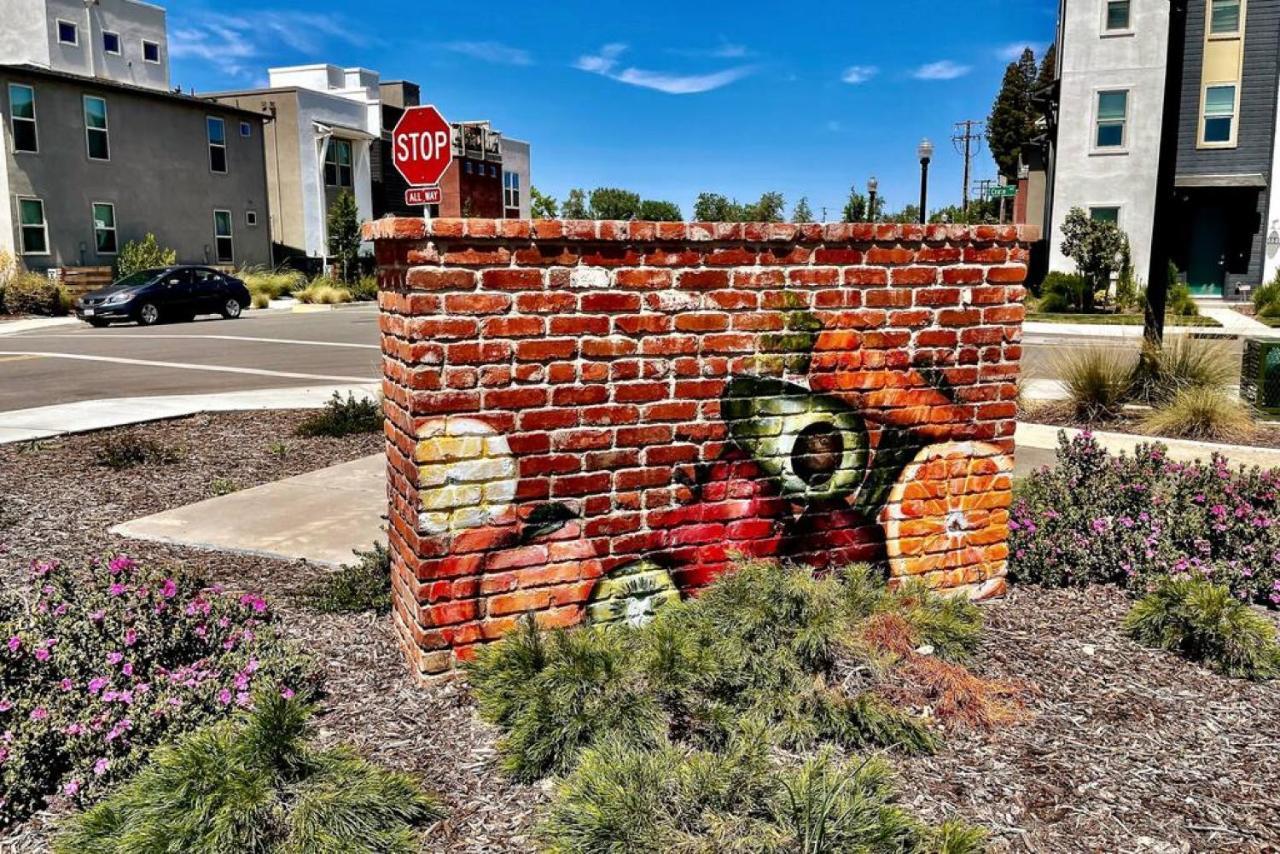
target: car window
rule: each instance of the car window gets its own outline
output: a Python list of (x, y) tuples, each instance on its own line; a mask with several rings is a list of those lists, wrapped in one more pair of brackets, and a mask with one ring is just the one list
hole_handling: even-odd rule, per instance
[(190, 275), (188, 270), (175, 270), (165, 276), (163, 279), (165, 286), (180, 286), (190, 283)]

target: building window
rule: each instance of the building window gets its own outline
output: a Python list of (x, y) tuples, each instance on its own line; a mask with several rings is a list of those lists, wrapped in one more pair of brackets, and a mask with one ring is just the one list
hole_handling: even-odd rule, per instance
[(121, 41), (118, 33), (104, 31), (102, 34), (103, 40), (103, 51), (108, 54), (121, 55)]
[(1126, 140), (1127, 108), (1127, 90), (1103, 91), (1098, 93), (1095, 147), (1099, 149), (1119, 149), (1124, 147)]
[(35, 93), (33, 87), (20, 84), (10, 84), (8, 88), (12, 132), (15, 152), (25, 152), (34, 153), (38, 152), (38, 139), (35, 106)]
[(504, 171), (503, 175), (504, 185), (504, 206), (508, 208), (518, 208), (520, 205), (520, 177), (518, 173)]
[(109, 203), (93, 203), (92, 208), (96, 250), (99, 255), (109, 255), (117, 253), (117, 235), (114, 205)]
[(207, 117), (207, 133), (209, 149), (210, 168), (213, 172), (224, 174), (228, 172), (228, 165), (225, 122), (222, 118)]
[(464, 161), (464, 172), (469, 175), (473, 173), (473, 164), (469, 161)]
[(229, 264), (234, 262), (232, 213), (228, 210), (215, 210), (214, 215), (215, 237), (215, 253), (217, 262), (221, 264)]
[(1230, 144), (1234, 142), (1235, 134), (1236, 93), (1238, 88), (1234, 85), (1217, 85), (1206, 87), (1204, 113), (1201, 141), (1206, 144)]
[(246, 224), (250, 227), (256, 227), (258, 224), (258, 215), (256, 211), (251, 210), (246, 212)]
[(328, 145), (325, 162), (325, 182), (327, 186), (338, 187), (353, 187), (352, 165), (353, 159), (351, 141), (333, 138)]
[(143, 58), (146, 63), (159, 64), (161, 60), (160, 57), (160, 47), (159, 43), (146, 40), (142, 40), (142, 46)]
[(78, 46), (78, 28), (76, 24), (72, 22), (64, 20), (57, 20), (57, 30), (59, 43), (73, 46)]
[(1242, 17), (1242, 0), (1210, 0), (1210, 36), (1236, 36), (1240, 33)]
[(1111, 223), (1119, 226), (1120, 214), (1120, 208), (1117, 206), (1099, 206), (1090, 208), (1090, 218), (1094, 221)]
[(1104, 27), (1107, 32), (1129, 31), (1131, 23), (1131, 0), (1109, 0), (1105, 5), (1105, 22)]
[(49, 254), (47, 225), (43, 200), (30, 198), (19, 198), (19, 208), (22, 251), (23, 255), (45, 255)]
[(92, 96), (84, 96), (84, 117), (87, 137), (88, 155), (91, 160), (110, 160), (107, 101), (103, 98)]
[(252, 126), (250, 122), (242, 121), (240, 124), (240, 134), (242, 138), (251, 138), (252, 134)]

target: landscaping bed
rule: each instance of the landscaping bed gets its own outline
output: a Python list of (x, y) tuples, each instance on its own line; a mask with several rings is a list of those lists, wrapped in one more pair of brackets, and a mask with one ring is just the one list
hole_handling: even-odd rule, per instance
[[(1103, 431), (1143, 437), (1153, 442), (1167, 441), (1168, 437), (1153, 436), (1144, 430), (1144, 421), (1150, 410), (1145, 408), (1133, 408), (1105, 421), (1089, 421), (1079, 417), (1072, 403), (1060, 401), (1047, 402), (1033, 402), (1023, 407), (1019, 416), (1023, 422), (1083, 430)], [(1280, 449), (1280, 424), (1258, 420), (1252, 433), (1235, 443), (1255, 447)]]
[[(1099, 313), (1095, 314), (1028, 312), (1026, 322), (1033, 323), (1076, 324), (1112, 326), (1142, 326), (1146, 322), (1142, 314), (1115, 314)], [(1221, 328), (1221, 324), (1212, 318), (1201, 316), (1182, 316), (1168, 315), (1166, 319), (1166, 328), (1171, 329), (1179, 327)]]
[[(899, 773), (904, 807), (931, 823), (959, 817), (989, 830), (993, 850), (1084, 851), (1274, 850), (1280, 843), (1280, 764), (1280, 686), (1227, 679), (1171, 654), (1142, 648), (1125, 636), (1120, 623), (1132, 600), (1115, 587), (1053, 591), (1017, 587), (1009, 599), (982, 609), (988, 625), (972, 667), (981, 676), (1032, 683), (1024, 721), (991, 730), (951, 730), (936, 755), (888, 757)], [(318, 723), (321, 744), (349, 743), (370, 759), (415, 775), (440, 797), (449, 813), (431, 832), (427, 851), (530, 851), (535, 812), (549, 801), (548, 786), (514, 784), (497, 770), (497, 729), (480, 722), (469, 693), (459, 681), (419, 686), (405, 668), (388, 620), (371, 614), (319, 615), (307, 607), (303, 596), (318, 571), (309, 565), (121, 540), (106, 533), (117, 522), (211, 497), (222, 480), (243, 488), (380, 451), (382, 438), (371, 433), (339, 439), (294, 437), (303, 413), (253, 413), (203, 416), (112, 431), (108, 435), (147, 438), (163, 448), (187, 448), (173, 460), (115, 470), (94, 464), (105, 435), (80, 436), (32, 445), (0, 447), (0, 545), (0, 580), (14, 587), (35, 557), (57, 557), (69, 563), (120, 550), (152, 565), (181, 565), (235, 591), (251, 590), (267, 597), (284, 632), (316, 656), (327, 682)], [(0, 850), (44, 851), (56, 806), (0, 840)]]

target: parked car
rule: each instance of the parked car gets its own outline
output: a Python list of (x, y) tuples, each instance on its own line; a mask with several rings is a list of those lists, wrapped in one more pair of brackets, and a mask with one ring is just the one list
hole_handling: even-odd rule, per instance
[(164, 321), (191, 321), (199, 314), (219, 314), (228, 319), (237, 319), (252, 301), (244, 282), (232, 276), (206, 267), (192, 266), (175, 266), (137, 272), (120, 280), (105, 288), (89, 293), (76, 301), (75, 311), (78, 318), (99, 328), (111, 323), (133, 321), (145, 327)]

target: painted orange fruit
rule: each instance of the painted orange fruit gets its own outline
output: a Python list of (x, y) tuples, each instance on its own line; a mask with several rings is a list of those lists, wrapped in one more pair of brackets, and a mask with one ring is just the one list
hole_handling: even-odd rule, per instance
[(975, 441), (928, 446), (904, 469), (881, 513), (891, 574), (895, 579), (920, 578), (931, 587), (957, 588), (975, 598), (986, 598), (1003, 592), (1007, 566), (1009, 509), (1012, 503), (1013, 460), (996, 446)]

